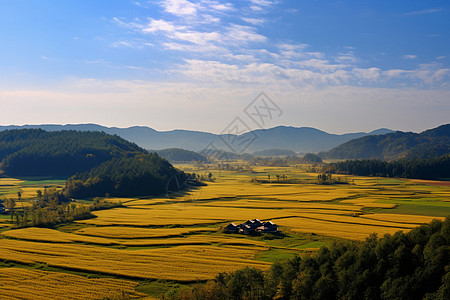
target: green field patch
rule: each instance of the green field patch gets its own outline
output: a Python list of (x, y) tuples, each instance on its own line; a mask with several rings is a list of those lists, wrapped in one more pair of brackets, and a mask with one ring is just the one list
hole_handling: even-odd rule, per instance
[(314, 242), (310, 242), (297, 247), (299, 249), (304, 249), (315, 248), (319, 248), (326, 245), (328, 243), (321, 241), (312, 241)]
[(41, 187), (48, 186), (64, 186), (66, 182), (66, 180), (64, 179), (49, 179), (45, 180), (27, 180), (20, 184), (25, 187), (30, 186), (43, 186)]
[(368, 209), (368, 211), (383, 213), (398, 214), (420, 215), (429, 216), (441, 217), (445, 217), (450, 215), (450, 203), (446, 202), (437, 203), (433, 205), (429, 203), (421, 203), (413, 202), (415, 203), (410, 203), (400, 202), (396, 208), (388, 209)]
[(263, 252), (257, 255), (256, 254), (256, 259), (261, 261), (274, 263), (272, 262), (274, 262), (286, 260), (290, 259), (298, 255), (299, 253), (298, 251), (285, 249), (273, 248), (271, 249)]

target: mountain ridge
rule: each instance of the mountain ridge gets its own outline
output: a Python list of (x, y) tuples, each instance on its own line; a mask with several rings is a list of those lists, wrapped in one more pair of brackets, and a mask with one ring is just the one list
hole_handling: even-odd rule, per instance
[(29, 125), (14, 125), (0, 126), (0, 131), (11, 129), (22, 129), (35, 128), (50, 131), (68, 130), (87, 131), (102, 131), (109, 134), (114, 134), (135, 143), (144, 148), (148, 149), (159, 150), (171, 148), (182, 148), (187, 150), (200, 152), (210, 145), (220, 150), (231, 151), (226, 142), (236, 141), (236, 138), (249, 139), (254, 142), (249, 143), (248, 147), (237, 147), (235, 151), (241, 153), (259, 151), (270, 149), (283, 149), (301, 153), (327, 151), (338, 145), (348, 141), (352, 139), (373, 134), (378, 134), (393, 131), (385, 128), (377, 129), (368, 133), (362, 132), (339, 134), (333, 134), (311, 127), (279, 126), (267, 129), (258, 129), (239, 135), (216, 134), (207, 132), (181, 129), (166, 131), (158, 131), (150, 127), (144, 126), (133, 126), (125, 128), (113, 127), (108, 127), (91, 123), (85, 124), (67, 124), (63, 125), (53, 124)]
[(407, 159), (424, 158), (431, 158), (444, 155), (450, 153), (450, 124), (445, 124), (435, 128), (429, 129), (419, 133), (397, 131), (381, 135), (370, 135), (351, 140), (340, 145), (326, 152), (321, 153), (321, 156), (329, 158), (348, 159), (372, 159), (393, 160), (405, 158)]

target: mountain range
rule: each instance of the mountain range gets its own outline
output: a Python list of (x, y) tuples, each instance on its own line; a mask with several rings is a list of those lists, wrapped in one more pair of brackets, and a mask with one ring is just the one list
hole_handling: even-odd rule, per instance
[(204, 152), (213, 149), (223, 150), (238, 153), (250, 152), (272, 149), (277, 149), (290, 150), (299, 153), (327, 151), (341, 144), (356, 138), (372, 135), (386, 134), (392, 132), (392, 130), (383, 128), (367, 133), (361, 132), (342, 134), (332, 134), (310, 127), (298, 127), (280, 126), (268, 129), (260, 129), (251, 131), (240, 135), (226, 134), (215, 134), (207, 132), (184, 130), (158, 131), (149, 127), (141, 126), (135, 126), (126, 128), (108, 127), (95, 124), (77, 124), (59, 125), (43, 124), (45, 125), (0, 126), (0, 131), (11, 129), (20, 129), (37, 128), (49, 131), (71, 130), (84, 131), (98, 131), (117, 135), (138, 145), (147, 149), (158, 150), (170, 148), (182, 148), (188, 150), (199, 152)]

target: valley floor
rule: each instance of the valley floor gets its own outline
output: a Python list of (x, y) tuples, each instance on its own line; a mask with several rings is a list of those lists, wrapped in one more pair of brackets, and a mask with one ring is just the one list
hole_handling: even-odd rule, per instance
[[(202, 174), (212, 172), (215, 180), (206, 186), (183, 193), (149, 198), (110, 198), (105, 200), (123, 202), (123, 207), (93, 212), (96, 218), (60, 225), (55, 228), (32, 228), (12, 229), (8, 215), (0, 215), (0, 298), (7, 297), (31, 299), (44, 298), (50, 294), (62, 299), (121, 297), (156, 297), (167, 291), (182, 288), (193, 283), (214, 278), (219, 272), (229, 272), (248, 266), (266, 270), (275, 261), (297, 255), (307, 255), (320, 247), (341, 239), (363, 241), (369, 234), (376, 233), (380, 236), (401, 230), (406, 231), (437, 218), (441, 219), (450, 214), (450, 186), (430, 184), (422, 181), (346, 176), (340, 178), (348, 184), (317, 184), (317, 174), (305, 172), (298, 168), (256, 167), (251, 174), (220, 170), (197, 170), (191, 165), (179, 165), (181, 169)], [(4, 197), (17, 197), (17, 191), (21, 191), (23, 201), (16, 204), (17, 209), (30, 204), (38, 187), (63, 185), (63, 181), (0, 178), (0, 194)], [(255, 236), (223, 233), (223, 228), (231, 222), (239, 223), (256, 218), (265, 221), (272, 221), (280, 226), (280, 233)], [(285, 175), (290, 180), (264, 183), (268, 176)]]

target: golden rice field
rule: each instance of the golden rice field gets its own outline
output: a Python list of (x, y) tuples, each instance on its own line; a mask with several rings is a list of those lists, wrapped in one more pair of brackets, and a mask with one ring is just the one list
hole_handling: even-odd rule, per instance
[(93, 244), (106, 245), (113, 245), (118, 243), (112, 240), (104, 238), (98, 237), (85, 236), (74, 234), (62, 232), (56, 230), (44, 228), (39, 228), (32, 227), (28, 228), (17, 229), (8, 231), (2, 233), (3, 236), (11, 238), (32, 241), (44, 242), (63, 243), (72, 243), (76, 242)]
[[(124, 291), (130, 298), (144, 296), (136, 290), (144, 280), (170, 280), (187, 283), (211, 279), (221, 272), (230, 272), (248, 265), (266, 270), (279, 255), (307, 254), (336, 239), (364, 240), (370, 234), (392, 234), (400, 230), (407, 231), (419, 225), (450, 214), (450, 186), (407, 180), (350, 176), (341, 178), (348, 180), (348, 184), (320, 185), (315, 181), (317, 174), (305, 172), (298, 168), (254, 167), (255, 173), (236, 173), (232, 171), (204, 170), (212, 172), (216, 180), (204, 187), (192, 189), (186, 193), (134, 198), (108, 198), (104, 200), (123, 203), (123, 207), (93, 212), (95, 218), (77, 221), (54, 229), (36, 228), (10, 229), (9, 216), (0, 216), (0, 259), (15, 264), (22, 268), (0, 267), (0, 298), (6, 298), (6, 294), (25, 299), (48, 299), (49, 293), (60, 299), (99, 299), (116, 296)], [(255, 218), (274, 221), (286, 235), (276, 239), (222, 233), (221, 228), (232, 222), (238, 223)], [(45, 181), (26, 181), (9, 178), (0, 178), (0, 196), (13, 197), (19, 191), (23, 192), (23, 207), (30, 205), (36, 191)], [(284, 174), (298, 183), (253, 183), (252, 178), (265, 179), (269, 174), (273, 178), (278, 174)], [(36, 263), (55, 268), (48, 271), (22, 269)], [(95, 279), (86, 277), (91, 273), (113, 277)], [(61, 284), (74, 292), (65, 296)], [(75, 271), (86, 276), (67, 274), (67, 270)], [(9, 290), (5, 292), (3, 283), (7, 283)], [(47, 179), (44, 185), (53, 185)], [(60, 181), (55, 181), (54, 186), (61, 185)]]
[[(225, 245), (236, 245), (262, 247), (261, 251), (268, 248), (267, 244), (261, 241), (255, 241), (236, 236), (198, 235), (198, 234), (181, 237), (176, 237), (168, 238), (167, 234), (164, 238), (147, 238), (136, 238), (116, 239), (88, 236), (71, 233), (62, 232), (57, 230), (44, 228), (38, 228), (30, 227), (3, 232), (2, 235), (6, 237), (20, 240), (55, 243), (81, 243), (97, 245), (120, 245), (132, 247), (141, 246), (147, 246), (202, 245), (218, 244)], [(195, 232), (184, 229), (184, 232)], [(164, 231), (164, 229), (154, 229), (154, 230)], [(101, 227), (91, 228), (92, 229), (101, 229)], [(183, 232), (181, 229), (176, 228), (179, 232)], [(139, 231), (140, 228), (133, 228)]]
[(127, 250), (103, 247), (85, 245), (45, 243), (3, 239), (0, 245), (0, 259), (18, 262), (23, 264), (42, 263), (52, 267), (82, 271), (95, 272), (112, 275), (129, 277), (139, 279), (159, 279), (183, 281), (191, 281), (206, 280), (214, 277), (220, 272), (230, 272), (248, 266), (264, 269), (268, 269), (271, 264), (254, 260), (255, 255), (264, 249), (248, 246), (223, 246), (219, 247), (209, 246), (184, 246), (139, 250)]
[(0, 268), (0, 299), (28, 299), (32, 300), (65, 299), (99, 299), (119, 297), (125, 296), (129, 299), (135, 299), (143, 297), (147, 295), (135, 291), (135, 288), (138, 284), (132, 281), (107, 278), (94, 278), (90, 279), (85, 277), (59, 272), (50, 272), (38, 270), (30, 270), (18, 268)]
[(134, 239), (157, 238), (163, 238), (176, 237), (181, 236), (187, 234), (205, 232), (213, 232), (218, 229), (206, 227), (166, 228), (142, 228), (130, 227), (108, 226), (103, 226), (101, 227), (88, 227), (75, 231), (75, 233), (84, 235), (108, 238), (123, 239)]

